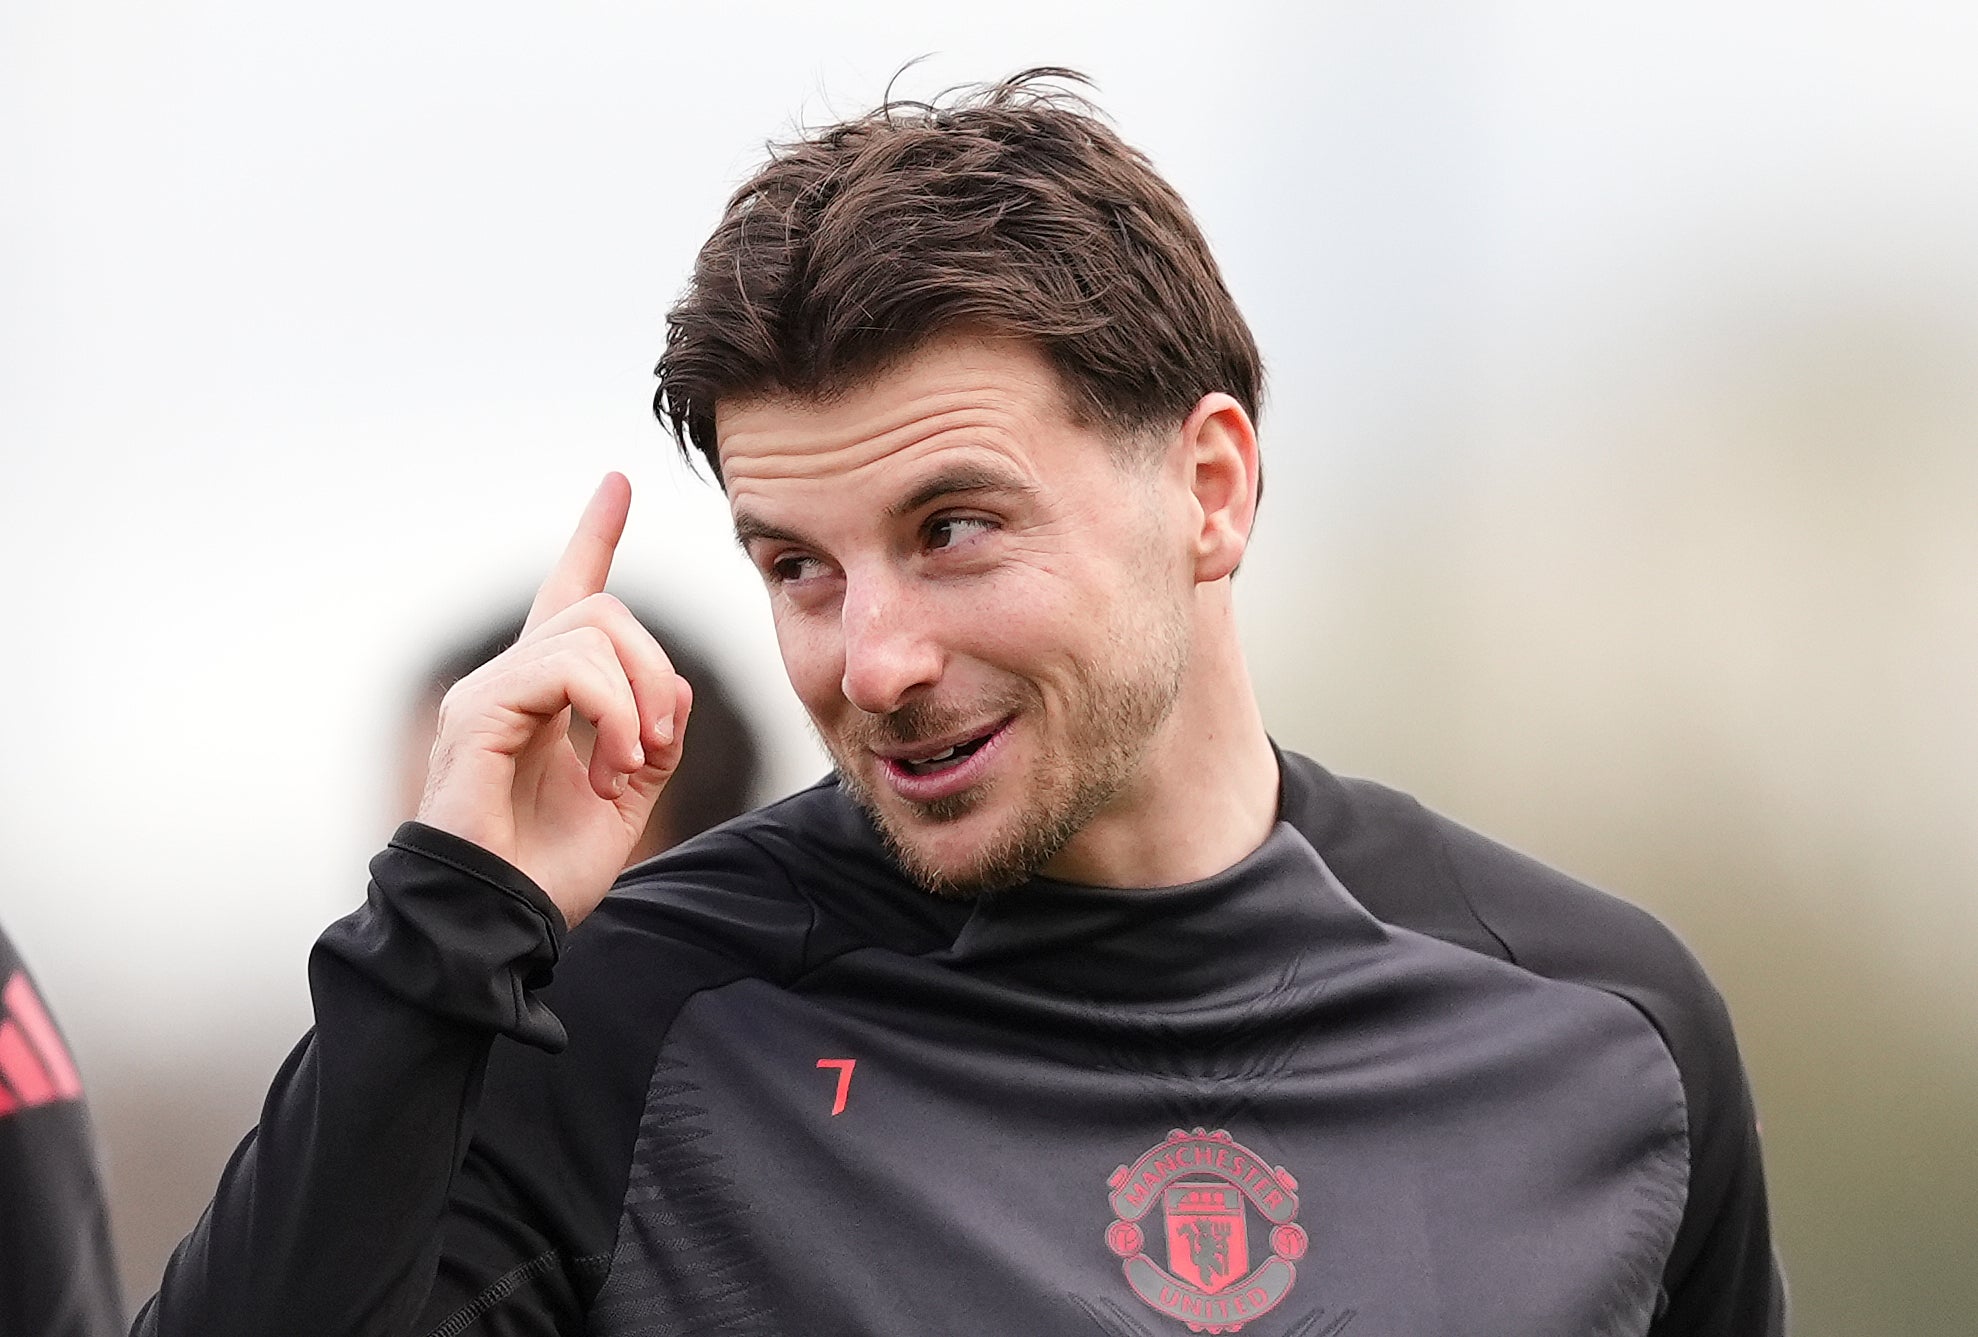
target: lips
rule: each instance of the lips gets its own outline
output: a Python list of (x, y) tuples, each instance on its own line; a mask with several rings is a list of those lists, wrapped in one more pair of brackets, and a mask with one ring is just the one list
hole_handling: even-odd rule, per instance
[(877, 754), (889, 786), (901, 797), (911, 802), (926, 803), (958, 794), (981, 779), (1007, 739), (1012, 720), (1006, 719), (984, 733), (894, 750), (892, 755)]

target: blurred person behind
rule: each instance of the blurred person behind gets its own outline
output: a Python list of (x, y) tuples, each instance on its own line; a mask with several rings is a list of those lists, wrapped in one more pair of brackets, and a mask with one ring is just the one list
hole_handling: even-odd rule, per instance
[(0, 1337), (107, 1337), (125, 1332), (122, 1299), (90, 1120), (80, 1079), (66, 1045), (9, 938), (0, 929)]
[[(626, 860), (630, 867), (750, 809), (762, 782), (760, 742), (746, 714), (736, 703), (734, 691), (680, 632), (641, 601), (627, 603), (634, 617), (665, 647), (676, 672), (692, 686), (695, 747), (684, 754), (679, 770), (687, 782), (668, 786), (654, 809), (643, 836)], [(523, 603), (508, 615), (484, 623), (479, 630), (462, 636), (432, 663), (421, 678), (399, 735), (395, 821), (414, 817), (426, 783), (429, 754), (436, 734), (439, 703), (448, 689), (513, 645), (523, 632), (527, 608)], [(595, 738), (590, 723), (574, 715), (569, 729), (574, 746), (587, 758)]]

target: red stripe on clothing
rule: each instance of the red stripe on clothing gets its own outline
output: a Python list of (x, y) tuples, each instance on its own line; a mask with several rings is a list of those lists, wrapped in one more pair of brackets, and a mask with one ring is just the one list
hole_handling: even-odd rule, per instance
[(63, 1041), (25, 974), (17, 972), (9, 982), (0, 998), (35, 1048), (52, 1082), (57, 1098), (76, 1099), (83, 1093), (80, 1078)]
[(0, 1073), (24, 1105), (32, 1106), (47, 1104), (55, 1098), (54, 1086), (20, 1028), (11, 1020), (0, 1022)]

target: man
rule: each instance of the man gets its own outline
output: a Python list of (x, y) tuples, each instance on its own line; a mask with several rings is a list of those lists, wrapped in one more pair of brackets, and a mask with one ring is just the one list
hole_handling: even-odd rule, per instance
[(0, 1334), (39, 1337), (107, 1337), (122, 1330), (126, 1319), (96, 1157), (94, 1136), (79, 1075), (63, 1039), (10, 939), (0, 930)]
[[(937, 106), (894, 105), (783, 148), (732, 200), (671, 320), (657, 407), (722, 480), (740, 539), (764, 579), (788, 675), (836, 763), (836, 778), (709, 833), (609, 884), (680, 759), (692, 694), (603, 585), (630, 500), (622, 478), (607, 478), (541, 589), (520, 642), (448, 694), (421, 813), (375, 862), (368, 906), (328, 931), (311, 960), (318, 1026), (277, 1079), (264, 1117), (138, 1328), (144, 1333), (1037, 1334), (1767, 1334), (1784, 1328), (1750, 1103), (1722, 1005), (1685, 951), (1651, 919), (1372, 786), (1341, 781), (1270, 743), (1241, 661), (1230, 597), (1258, 498), (1258, 354), (1181, 200), (1044, 71)], [(565, 741), (572, 711), (597, 729), (587, 763)]]

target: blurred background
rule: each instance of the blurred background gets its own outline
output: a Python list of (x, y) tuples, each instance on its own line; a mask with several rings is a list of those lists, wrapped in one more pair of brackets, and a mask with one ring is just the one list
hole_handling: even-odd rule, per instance
[(1960, 4), (1112, 3), (669, 5), (645, 0), (264, 6), (237, 0), (13, 0), (0, 11), (0, 537), (7, 592), (0, 672), (0, 916), (39, 973), (93, 1089), (132, 1302), (148, 1294), (308, 1015), (302, 962), (317, 931), (361, 899), (365, 861), (395, 824), (397, 733), (439, 648), (528, 591), (603, 470), (628, 472), (638, 492), (619, 581), (669, 611), (754, 710), (766, 738), (765, 798), (820, 773), (718, 493), (681, 466), (647, 410), (664, 317), (726, 195), (773, 135), (869, 106), (904, 61), (908, 94), (1051, 62), (1089, 71), (1103, 105), (1193, 203), (1261, 340), (1273, 379), (1263, 429), (1271, 487), (1239, 592), (1268, 717), (1279, 739), (1338, 770), (1371, 775), (1664, 915), (1702, 956), (1732, 1004), (1762, 1110), (1778, 1228), (1802, 1337), (1970, 1335), (1978, 1283), (1978, 187), (1978, 8)]

